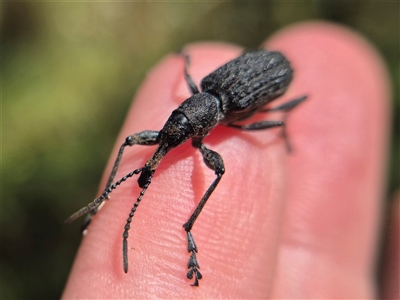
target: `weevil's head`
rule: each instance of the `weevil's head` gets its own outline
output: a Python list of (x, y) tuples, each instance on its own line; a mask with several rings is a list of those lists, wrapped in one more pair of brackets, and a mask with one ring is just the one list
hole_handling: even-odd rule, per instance
[(147, 162), (143, 168), (140, 176), (138, 180), (138, 183), (141, 188), (150, 180), (159, 164), (166, 154), (172, 149), (180, 145), (186, 141), (194, 135), (194, 131), (190, 123), (184, 114), (178, 111), (174, 111), (169, 118), (162, 129), (159, 133), (159, 145), (157, 149), (151, 158)]
[(174, 111), (169, 118), (160, 132), (160, 141), (159, 146), (167, 152), (172, 149), (180, 145), (193, 136), (194, 132), (193, 128), (188, 119), (183, 113), (178, 111)]

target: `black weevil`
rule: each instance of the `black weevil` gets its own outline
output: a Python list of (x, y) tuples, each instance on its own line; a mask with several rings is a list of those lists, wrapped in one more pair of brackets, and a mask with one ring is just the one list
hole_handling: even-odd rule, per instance
[[(215, 172), (216, 178), (209, 187), (188, 220), (183, 226), (187, 234), (189, 257), (187, 278), (191, 279), (195, 276), (193, 285), (198, 287), (198, 280), (202, 278), (196, 256), (197, 249), (191, 230), (196, 220), (210, 196), (220, 181), (225, 171), (223, 160), (218, 153), (207, 148), (203, 143), (203, 139), (219, 124), (242, 130), (261, 130), (281, 126), (287, 148), (290, 152), (290, 148), (285, 128), (285, 121), (262, 121), (246, 125), (240, 125), (236, 122), (247, 119), (257, 113), (262, 112), (279, 111), (288, 112), (307, 98), (303, 96), (273, 108), (264, 108), (268, 104), (285, 93), (292, 79), (293, 72), (288, 61), (281, 53), (262, 50), (256, 50), (244, 54), (222, 66), (204, 78), (201, 82), (201, 93), (188, 73), (189, 57), (182, 54), (186, 61), (184, 75), (190, 90), (193, 95), (182, 103), (178, 108), (174, 110), (160, 131), (153, 131), (147, 130), (128, 136), (121, 146), (117, 157), (105, 188), (101, 196), (69, 217), (66, 221), (68, 224), (84, 214), (90, 213), (82, 227), (84, 231), (89, 224), (92, 216), (96, 213), (103, 202), (114, 189), (123, 182), (134, 175), (140, 173), (138, 183), (142, 190), (130, 213), (123, 231), (123, 267), (126, 274), (128, 270), (128, 233), (133, 216), (142, 198), (150, 184), (156, 170), (161, 161), (168, 152), (191, 138), (193, 147), (199, 149), (208, 168)], [(136, 169), (114, 183), (113, 181), (119, 166), (125, 147), (135, 145), (158, 145), (155, 152), (142, 168)]]

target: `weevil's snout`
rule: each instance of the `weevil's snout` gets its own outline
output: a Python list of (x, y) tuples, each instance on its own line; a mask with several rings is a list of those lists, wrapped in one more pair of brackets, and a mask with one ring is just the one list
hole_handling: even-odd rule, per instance
[(154, 174), (155, 171), (161, 161), (170, 150), (180, 145), (193, 136), (194, 133), (193, 128), (187, 118), (184, 114), (180, 112), (174, 111), (169, 118), (162, 129), (159, 133), (159, 145), (157, 149), (151, 158), (150, 158), (142, 169), (141, 174), (139, 177), (138, 182), (139, 185), (142, 189), (146, 185)]
[(140, 175), (138, 179), (138, 183), (140, 188), (144, 188), (144, 187), (149, 181), (155, 172), (150, 169), (150, 166), (147, 165), (143, 167)]

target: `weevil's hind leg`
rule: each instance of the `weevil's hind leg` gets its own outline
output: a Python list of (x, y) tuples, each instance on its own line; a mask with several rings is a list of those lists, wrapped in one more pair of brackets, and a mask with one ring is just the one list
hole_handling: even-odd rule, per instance
[(198, 88), (191, 77), (188, 72), (188, 68), (190, 64), (190, 57), (186, 54), (182, 52), (178, 53), (185, 59), (185, 64), (184, 71), (185, 79), (192, 94), (196, 94), (199, 93), (199, 89)]
[(282, 127), (282, 136), (285, 142), (286, 148), (288, 153), (292, 153), (292, 147), (287, 134), (286, 127), (286, 123), (287, 117), (289, 112), (296, 107), (305, 100), (306, 100), (307, 96), (302, 96), (285, 103), (276, 107), (271, 108), (267, 108), (259, 111), (260, 112), (267, 112), (282, 111), (285, 113), (283, 121), (263, 121), (250, 124), (246, 125), (228, 124), (229, 127), (231, 127), (242, 130), (262, 130), (277, 127)]
[[(154, 131), (147, 130), (128, 136), (125, 141), (121, 146), (119, 150), (118, 154), (113, 166), (112, 171), (109, 177), (105, 188), (103, 193), (107, 191), (112, 185), (123, 155), (124, 150), (126, 146), (141, 145), (155, 145), (159, 143), (159, 131)], [(100, 205), (90, 211), (81, 227), (81, 232), (85, 235), (87, 231), (87, 228), (90, 224), (92, 218), (98, 211), (101, 208)], [(108, 193), (104, 200), (109, 199)], [(105, 204), (102, 201), (101, 204)]]
[(202, 142), (202, 138), (192, 138), (192, 144), (194, 147), (199, 149), (203, 157), (203, 159), (208, 168), (214, 171), (217, 177), (209, 187), (198, 204), (195, 210), (188, 220), (183, 226), (187, 234), (188, 247), (188, 251), (191, 255), (188, 262), (188, 269), (187, 278), (191, 279), (195, 276), (194, 282), (191, 286), (199, 286), (198, 280), (202, 279), (202, 275), (199, 270), (200, 267), (197, 260), (196, 254), (198, 250), (193, 237), (191, 230), (195, 222), (207, 201), (214, 190), (220, 181), (225, 171), (224, 164), (222, 158), (218, 153), (207, 148), (205, 146)]
[(239, 125), (232, 123), (227, 125), (227, 126), (238, 129), (243, 130), (251, 131), (256, 130), (262, 130), (277, 127), (282, 127), (282, 135), (285, 141), (286, 148), (289, 153), (291, 152), (291, 147), (288, 140), (285, 128), (285, 121), (261, 121), (259, 122), (253, 123), (246, 125)]
[(227, 126), (238, 129), (243, 130), (262, 130), (277, 127), (284, 126), (284, 121), (261, 121), (259, 122), (258, 122), (246, 125), (239, 125), (232, 123), (227, 125)]
[(290, 111), (298, 105), (307, 99), (307, 96), (301, 96), (285, 103), (276, 107), (268, 108), (259, 111), (262, 112), (281, 111), (285, 112), (286, 113)]
[(263, 112), (267, 112), (282, 111), (285, 113), (284, 118), (284, 124), (282, 128), (282, 136), (285, 142), (286, 148), (288, 153), (292, 153), (292, 147), (289, 138), (287, 134), (286, 126), (285, 126), (288, 115), (289, 112), (296, 107), (301, 103), (307, 99), (307, 96), (304, 95), (302, 96), (294, 99), (276, 107), (271, 108), (260, 111)]

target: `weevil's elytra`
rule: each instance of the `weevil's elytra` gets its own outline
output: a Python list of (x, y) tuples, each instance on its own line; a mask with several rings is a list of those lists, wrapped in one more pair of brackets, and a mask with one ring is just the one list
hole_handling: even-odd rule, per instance
[[(207, 201), (219, 183), (225, 171), (223, 159), (218, 153), (206, 147), (202, 140), (219, 124), (242, 130), (261, 130), (276, 127), (282, 127), (282, 133), (289, 151), (290, 145), (286, 134), (285, 125), (286, 113), (283, 121), (270, 121), (266, 120), (245, 125), (240, 125), (236, 122), (245, 120), (257, 113), (280, 111), (287, 113), (305, 100), (306, 96), (300, 97), (278, 106), (270, 108), (265, 106), (285, 93), (292, 79), (293, 73), (290, 64), (281, 53), (261, 50), (246, 53), (230, 61), (205, 77), (200, 83), (201, 93), (188, 72), (189, 58), (186, 54), (181, 54), (185, 60), (184, 76), (192, 95), (174, 110), (160, 131), (147, 130), (128, 136), (121, 146), (105, 188), (101, 196), (69, 217), (66, 222), (71, 222), (84, 214), (89, 213), (83, 225), (83, 231), (87, 228), (93, 215), (97, 212), (100, 206), (112, 191), (129, 178), (139, 174), (138, 185), (142, 189), (128, 216), (125, 227), (121, 229), (123, 245), (123, 270), (128, 273), (128, 241), (130, 226), (137, 208), (150, 185), (155, 172), (158, 166), (167, 153), (190, 139), (193, 147), (199, 150), (207, 167), (214, 171), (216, 177), (206, 191), (192, 214), (183, 226), (187, 236), (187, 248), (189, 255), (187, 279), (194, 279), (193, 286), (198, 286), (202, 276), (197, 258), (198, 250), (191, 229)], [(134, 170), (114, 183), (114, 178), (119, 167), (125, 147), (135, 145), (159, 145), (143, 167)]]

